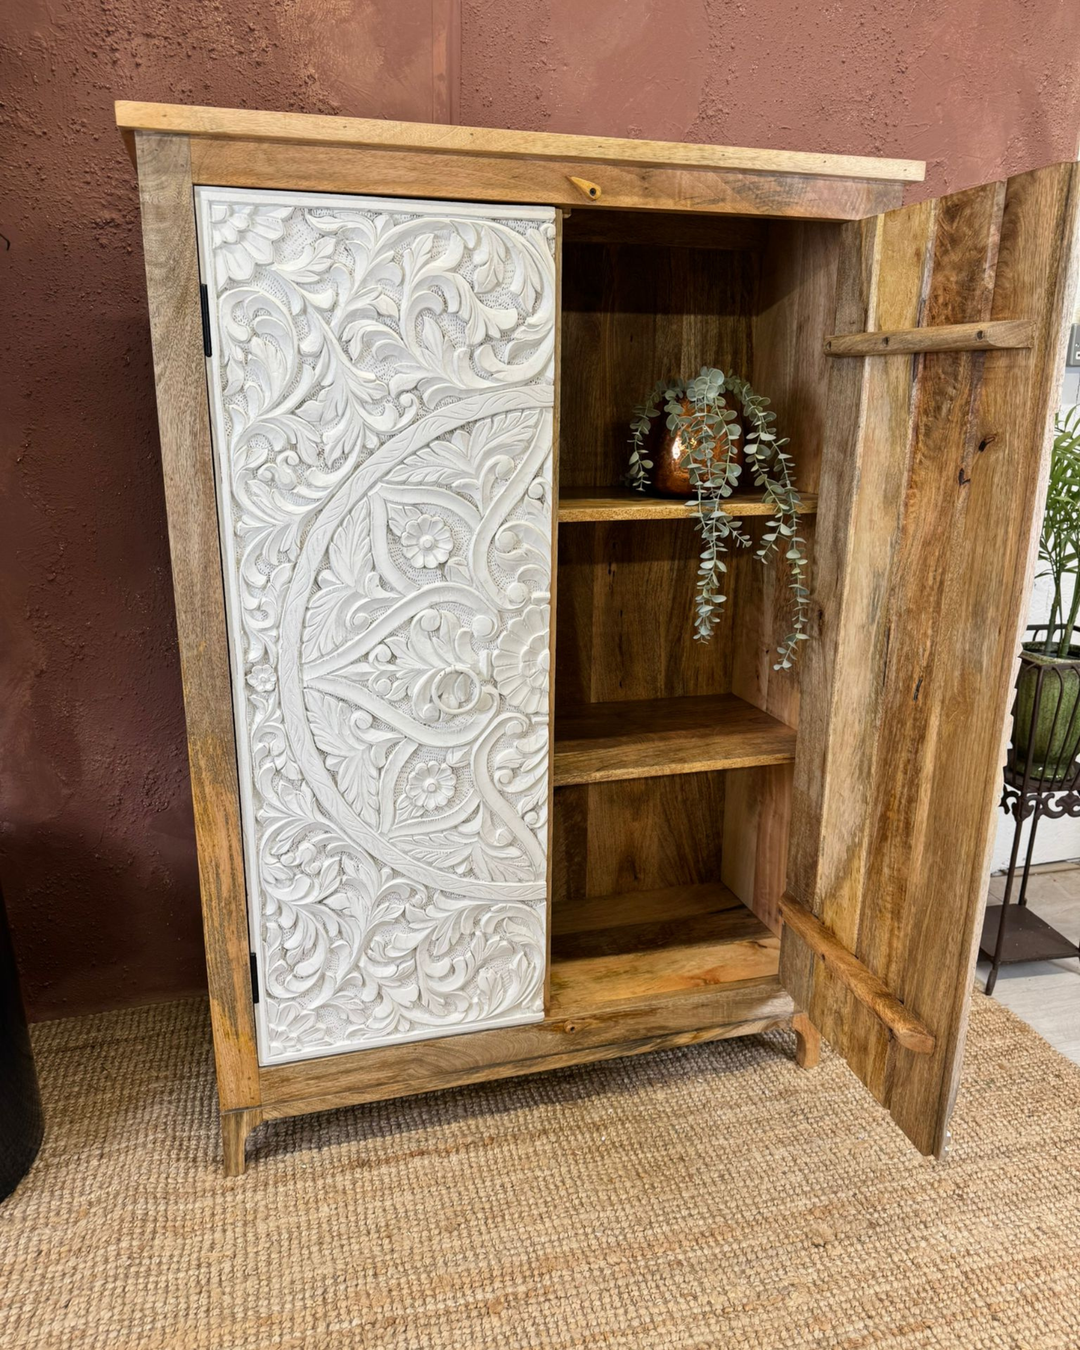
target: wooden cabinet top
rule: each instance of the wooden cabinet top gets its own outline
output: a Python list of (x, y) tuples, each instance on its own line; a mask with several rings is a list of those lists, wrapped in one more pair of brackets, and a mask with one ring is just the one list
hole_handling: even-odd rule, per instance
[(924, 161), (601, 137), (304, 114), (124, 101), (116, 102), (116, 123), (125, 134), (141, 131), (230, 140), (260, 141), (515, 159), (548, 160), (645, 168), (726, 170), (906, 183), (925, 179)]

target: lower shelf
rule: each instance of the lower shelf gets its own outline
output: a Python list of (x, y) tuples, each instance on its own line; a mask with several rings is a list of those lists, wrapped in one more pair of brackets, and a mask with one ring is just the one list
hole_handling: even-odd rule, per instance
[(775, 977), (779, 962), (779, 940), (726, 886), (716, 883), (622, 894), (554, 906), (549, 1019), (598, 1010), (608, 1005), (629, 1003)]

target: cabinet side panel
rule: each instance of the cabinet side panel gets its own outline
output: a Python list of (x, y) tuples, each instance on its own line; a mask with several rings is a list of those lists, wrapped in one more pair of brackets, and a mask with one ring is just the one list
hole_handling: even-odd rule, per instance
[(259, 1089), (251, 995), (248, 936), (236, 756), (199, 297), (199, 277), (187, 138), (136, 133), (142, 224), (160, 434), (181, 661), (219, 1097), (223, 1111), (257, 1105)]
[(198, 188), (198, 217), (211, 323), (211, 386), (252, 922), (261, 996), (257, 1012), (261, 1063), (271, 1064), (541, 1019), (547, 961), (554, 361), (556, 301), (555, 214), (552, 209)]

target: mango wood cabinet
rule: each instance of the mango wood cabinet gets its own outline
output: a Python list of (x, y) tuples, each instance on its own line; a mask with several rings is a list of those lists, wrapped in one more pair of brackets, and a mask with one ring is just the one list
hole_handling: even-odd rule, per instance
[[(137, 160), (227, 1173), (243, 1171), (246, 1135), (264, 1120), (796, 1023), (804, 1063), (822, 1032), (921, 1151), (943, 1151), (961, 1056), (1005, 721), (1061, 362), (1077, 210), (1077, 166), (1059, 165), (904, 208), (900, 196), (923, 166), (907, 162), (121, 102), (116, 116)], [(698, 541), (687, 507), (622, 490), (629, 413), (658, 377), (695, 372), (705, 363), (738, 373), (769, 397), (797, 461), (812, 568), (812, 636), (795, 671), (772, 669), (785, 621), (785, 574), (733, 557), (724, 619), (710, 646), (690, 640)], [(735, 500), (749, 532), (762, 529), (760, 502)]]

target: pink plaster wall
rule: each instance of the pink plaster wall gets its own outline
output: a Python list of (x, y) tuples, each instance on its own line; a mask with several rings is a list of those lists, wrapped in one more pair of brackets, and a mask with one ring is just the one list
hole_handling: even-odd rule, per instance
[[(432, 14), (453, 0), (278, 0), (251, 7), (217, 0), (10, 0), (0, 16), (0, 230), (12, 243), (0, 256), (3, 358), (0, 479), (0, 869), (32, 1014), (40, 1017), (169, 997), (203, 983), (194, 847), (133, 170), (111, 123), (114, 97), (421, 119), (432, 117)], [(1080, 122), (1079, 15), (1074, 0), (806, 3), (802, 0), (534, 1), (465, 0), (461, 20), (459, 119), (467, 123), (926, 158), (933, 194), (1075, 155)]]

